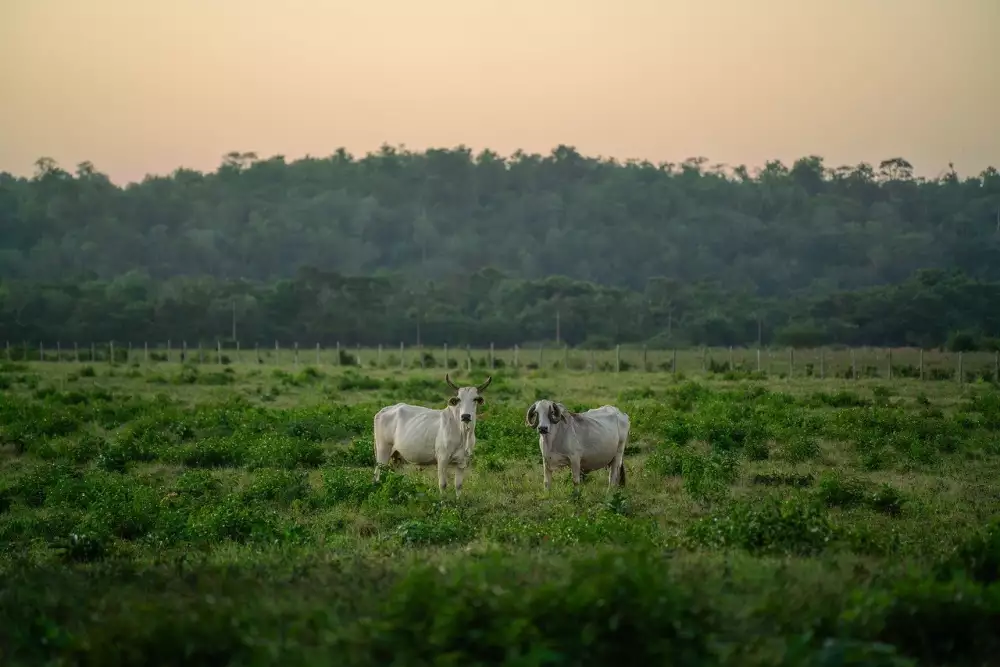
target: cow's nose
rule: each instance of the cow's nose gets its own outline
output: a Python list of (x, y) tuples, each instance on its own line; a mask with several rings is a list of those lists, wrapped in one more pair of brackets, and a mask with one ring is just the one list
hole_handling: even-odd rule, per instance
[(548, 433), (548, 427), (544, 426), (539, 426), (538, 428), (538, 432), (543, 435)]
[(460, 419), (464, 422), (470, 422), (471, 420), (471, 414), (462, 414)]

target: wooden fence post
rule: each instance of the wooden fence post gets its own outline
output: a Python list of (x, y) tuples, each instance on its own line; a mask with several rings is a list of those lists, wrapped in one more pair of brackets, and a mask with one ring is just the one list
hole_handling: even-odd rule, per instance
[[(315, 364), (318, 368), (321, 363), (320, 357), (321, 353), (321, 346), (318, 341), (315, 346)], [(238, 347), (238, 342), (237, 345)]]
[(340, 351), (341, 353), (340, 343), (338, 340), (336, 343), (336, 352), (335, 350), (336, 358), (336, 365), (340, 366), (341, 364), (342, 366)]
[(677, 364), (677, 349), (673, 347), (672, 354), (672, 359), (671, 363), (672, 375), (676, 376), (678, 371)]
[(381, 367), (382, 357), (382, 344), (380, 343), (377, 347), (376, 363), (376, 367)]
[(621, 362), (621, 348), (620, 344), (616, 344), (615, 365), (615, 372), (618, 373), (620, 372)]
[(515, 343), (513, 351), (513, 365), (516, 370), (518, 368), (519, 360), (519, 346)]
[(757, 373), (761, 373), (761, 351), (759, 347), (756, 350), (756, 369)]
[(148, 364), (149, 360), (148, 347), (148, 342), (144, 341), (144, 363)]
[(109, 345), (109, 363), (114, 364), (115, 355), (114, 350), (114, 342), (110, 340)]
[(492, 341), (490, 344), (489, 361), (491, 370), (495, 369), (495, 355), (494, 344)]
[[(74, 352), (75, 360), (78, 364), (80, 361), (79, 350), (77, 342), (74, 342)], [(9, 355), (9, 349), (8, 351), (8, 357)]]
[(728, 357), (729, 371), (732, 372), (735, 370), (734, 363), (733, 347), (731, 344), (728, 349)]
[(538, 366), (540, 370), (543, 366), (544, 350), (544, 343), (539, 343)]
[(919, 380), (923, 381), (924, 377), (924, 351), (922, 347), (919, 350), (918, 370), (919, 376)]
[(854, 349), (852, 347), (850, 351), (851, 369), (851, 376), (853, 380), (857, 380), (856, 358)]
[(405, 368), (405, 356), (404, 342), (400, 341), (400, 368), (401, 370)]
[(44, 355), (44, 345), (40, 340), (39, 345), (39, 361), (42, 362), (45, 360)]

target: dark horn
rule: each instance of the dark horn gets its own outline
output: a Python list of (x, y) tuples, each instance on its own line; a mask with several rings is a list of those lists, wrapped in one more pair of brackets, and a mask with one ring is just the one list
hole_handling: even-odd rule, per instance
[(490, 384), (492, 380), (492, 376), (488, 376), (485, 382), (477, 387), (477, 392), (482, 393)]
[(533, 420), (537, 414), (536, 407), (537, 402), (531, 405), (528, 410), (525, 416), (525, 423), (530, 427), (534, 428)]
[(450, 374), (446, 372), (446, 381), (449, 386), (457, 391), (460, 388), (454, 384), (450, 379)]

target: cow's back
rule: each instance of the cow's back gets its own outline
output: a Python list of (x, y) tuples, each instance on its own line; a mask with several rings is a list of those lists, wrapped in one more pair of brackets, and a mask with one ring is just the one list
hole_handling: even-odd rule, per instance
[(625, 413), (615, 406), (609, 405), (605, 405), (600, 407), (588, 410), (580, 414), (590, 418), (596, 424), (600, 424), (600, 430), (610, 433), (614, 431), (619, 441), (627, 437), (630, 427), (630, 421), (628, 417)]

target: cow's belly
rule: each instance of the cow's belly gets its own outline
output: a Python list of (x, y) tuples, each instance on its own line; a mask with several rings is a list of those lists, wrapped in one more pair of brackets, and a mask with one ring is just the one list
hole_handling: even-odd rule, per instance
[(394, 449), (406, 462), (418, 465), (430, 465), (436, 462), (434, 443), (411, 443), (401, 446), (397, 445)]
[[(610, 450), (591, 453), (589, 453), (581, 458), (581, 471), (591, 471), (601, 469), (607, 467), (613, 459), (615, 454), (615, 450)], [(553, 470), (565, 467), (570, 467), (570, 459), (568, 455), (557, 453), (552, 453), (545, 457), (549, 468)]]
[(596, 452), (590, 452), (581, 459), (581, 470), (586, 471), (591, 471), (601, 469), (607, 467), (612, 461), (616, 453), (616, 449), (609, 448), (604, 450), (600, 450)]
[[(402, 448), (397, 446), (396, 449), (404, 459), (409, 463), (422, 466), (428, 466), (437, 463), (437, 455), (436, 448), (434, 443), (417, 446), (412, 445)], [(464, 445), (459, 443), (449, 448), (450, 452), (444, 453), (443, 459), (445, 457), (450, 465), (456, 465), (461, 463), (467, 461)]]

